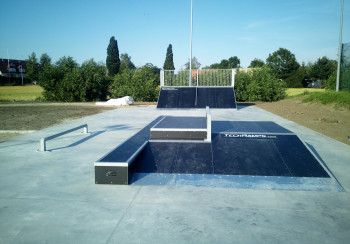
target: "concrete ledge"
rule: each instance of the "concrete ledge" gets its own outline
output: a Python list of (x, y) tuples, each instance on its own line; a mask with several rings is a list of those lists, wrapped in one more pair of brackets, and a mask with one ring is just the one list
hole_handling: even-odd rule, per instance
[(150, 134), (149, 132), (150, 128), (161, 121), (165, 117), (160, 116), (145, 127), (137, 133), (121, 144), (109, 152), (101, 158), (94, 163), (95, 169), (95, 184), (123, 184), (127, 185), (132, 175), (132, 164), (135, 158), (140, 154), (147, 144), (150, 138)]

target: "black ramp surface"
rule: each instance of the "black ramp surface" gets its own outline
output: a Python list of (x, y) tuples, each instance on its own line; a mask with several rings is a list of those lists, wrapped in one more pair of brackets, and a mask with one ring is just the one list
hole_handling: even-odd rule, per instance
[(189, 174), (193, 173), (204, 174), (211, 174), (213, 171), (211, 158), (212, 154), (211, 148), (211, 144), (207, 143), (183, 143), (171, 142), (167, 143), (157, 142), (150, 142), (146, 147), (142, 153), (138, 156), (133, 164), (137, 167), (135, 172), (142, 173), (182, 173)]
[(215, 174), (247, 175), (276, 176), (292, 176), (292, 174), (280, 157), (277, 149), (271, 139), (257, 139), (235, 138), (224, 138), (222, 134), (218, 134), (213, 138), (214, 158), (214, 170)]
[(234, 91), (233, 87), (162, 87), (160, 91), (157, 106), (157, 108), (205, 108), (207, 105), (211, 108), (237, 108)]
[(150, 128), (151, 128), (160, 121), (163, 117), (164, 116), (160, 116), (145, 127), (133, 136), (123, 143), (117, 147), (98, 161), (96, 162), (126, 162), (144, 143), (150, 139)]
[[(217, 134), (213, 139), (213, 152), (215, 173), (220, 174), (225, 174), (229, 171), (229, 174), (270, 176), (310, 177), (329, 177), (326, 172), (296, 135), (279, 135), (247, 134), (231, 133), (233, 134)], [(233, 163), (237, 165), (232, 166)]]
[(296, 135), (292, 135), (288, 136), (278, 136), (278, 139), (276, 145), (281, 156), (283, 160), (296, 177), (329, 177), (323, 168), (314, 157), (302, 142)]
[(197, 100), (196, 107), (199, 108), (205, 108), (207, 105), (211, 108), (236, 108), (236, 101), (233, 87), (198, 87), (197, 96)]
[(292, 134), (294, 133), (273, 122), (269, 121), (212, 121), (212, 132), (214, 133), (233, 132), (237, 132), (244, 133), (242, 132), (251, 133), (259, 133), (282, 134)]
[(259, 176), (309, 177), (325, 177), (330, 178), (328, 174), (299, 139), (296, 135), (246, 134), (232, 133), (228, 135), (227, 133), (219, 134), (215, 133), (213, 137), (212, 143), (189, 143), (171, 142), (167, 143), (161, 142), (149, 142), (147, 146), (144, 150), (137, 158), (133, 164), (137, 167), (136, 172), (141, 173), (175, 173), (198, 174), (250, 175)]
[(180, 117), (166, 116), (161, 122), (157, 124), (154, 128), (165, 129), (169, 128), (186, 129), (205, 129), (206, 127), (206, 118), (204, 117)]
[(172, 88), (166, 87), (162, 87), (160, 91), (157, 106), (157, 108), (195, 108), (196, 91), (194, 87), (176, 87)]

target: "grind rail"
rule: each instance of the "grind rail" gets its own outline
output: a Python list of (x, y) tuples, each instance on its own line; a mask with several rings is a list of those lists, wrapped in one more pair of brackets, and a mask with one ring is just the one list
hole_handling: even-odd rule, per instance
[(47, 137), (41, 138), (40, 143), (40, 151), (42, 152), (46, 151), (46, 141), (51, 140), (55, 138), (69, 133), (79, 129), (84, 128), (84, 129), (83, 133), (86, 134), (88, 133), (88, 126), (87, 124), (83, 124), (83, 125), (78, 126), (68, 130), (52, 135)]

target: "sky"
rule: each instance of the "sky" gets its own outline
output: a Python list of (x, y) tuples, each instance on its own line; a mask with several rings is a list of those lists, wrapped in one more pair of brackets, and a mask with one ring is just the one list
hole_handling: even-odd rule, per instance
[[(164, 63), (168, 45), (172, 43), (175, 67), (180, 70), (190, 58), (190, 40), (191, 0), (25, 0), (0, 0), (0, 22), (2, 26), (0, 33), (0, 58), (25, 59), (33, 52), (39, 57), (46, 52), (54, 62), (64, 56), (70, 56), (80, 64), (92, 58), (96, 61), (105, 63), (109, 41), (113, 35), (117, 41), (120, 54), (127, 53), (135, 65), (139, 67), (149, 63), (162, 68)], [(341, 0), (215, 0), (193, 0), (193, 42), (192, 55), (197, 58), (203, 67), (237, 55), (243, 67), (248, 67), (253, 59), (258, 58), (265, 61), (268, 56), (281, 47), (289, 50), (294, 54), (299, 62), (313, 62), (324, 56), (337, 60), (340, 26)], [(350, 42), (350, 0), (344, 0), (343, 43)]]

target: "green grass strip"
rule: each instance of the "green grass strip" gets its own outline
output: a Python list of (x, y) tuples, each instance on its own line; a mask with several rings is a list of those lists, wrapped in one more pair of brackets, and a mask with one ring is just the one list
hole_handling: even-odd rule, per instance
[(36, 85), (28, 85), (24, 86), (0, 86), (0, 101), (4, 102), (19, 101), (26, 102), (30, 102), (35, 101), (41, 98), (43, 90), (40, 86)]
[(334, 104), (336, 108), (345, 108), (349, 110), (350, 110), (350, 92), (340, 92), (330, 91), (327, 91), (323, 92), (307, 93), (308, 97), (304, 99), (303, 100), (304, 103), (309, 102), (320, 102), (323, 104)]

